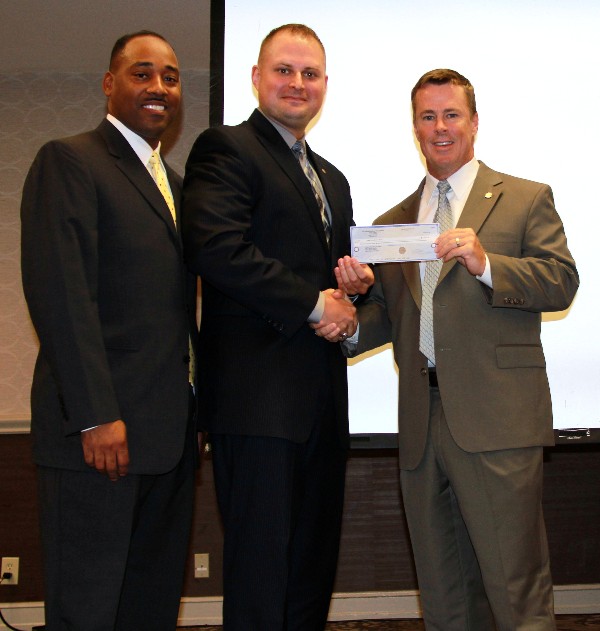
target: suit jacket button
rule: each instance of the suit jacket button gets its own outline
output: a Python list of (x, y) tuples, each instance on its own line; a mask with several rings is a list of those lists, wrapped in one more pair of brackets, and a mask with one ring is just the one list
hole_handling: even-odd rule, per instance
[(421, 368), (420, 372), (422, 376), (426, 376), (428, 375), (428, 371), (427, 368)]

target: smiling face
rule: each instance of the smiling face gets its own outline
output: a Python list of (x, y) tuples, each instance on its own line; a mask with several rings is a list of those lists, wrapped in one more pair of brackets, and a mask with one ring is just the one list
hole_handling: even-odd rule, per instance
[(155, 149), (161, 136), (177, 115), (181, 99), (181, 91), (177, 58), (168, 43), (154, 36), (139, 36), (130, 40), (111, 66), (104, 78), (103, 89), (108, 99), (108, 112), (134, 132), (143, 138)]
[(414, 122), (414, 130), (427, 164), (428, 172), (438, 180), (446, 179), (474, 157), (474, 142), (478, 127), (478, 113), (471, 114), (464, 87), (450, 83), (440, 84), (427, 83), (415, 93)]
[(307, 126), (319, 111), (323, 103), (327, 84), (325, 61), (325, 54), (319, 42), (313, 38), (306, 37), (284, 30), (279, 32), (267, 43), (260, 56), (258, 63), (252, 69), (252, 82), (258, 94), (259, 106), (262, 112), (286, 128), (298, 138), (303, 136)]

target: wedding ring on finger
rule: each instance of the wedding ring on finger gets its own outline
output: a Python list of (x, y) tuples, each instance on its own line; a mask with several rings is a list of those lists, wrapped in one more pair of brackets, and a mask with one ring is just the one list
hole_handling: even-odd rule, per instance
[(460, 247), (460, 238), (458, 237), (455, 238), (456, 247)]
[(341, 333), (340, 336), (341, 341), (345, 341), (348, 337), (348, 334), (346, 333)]

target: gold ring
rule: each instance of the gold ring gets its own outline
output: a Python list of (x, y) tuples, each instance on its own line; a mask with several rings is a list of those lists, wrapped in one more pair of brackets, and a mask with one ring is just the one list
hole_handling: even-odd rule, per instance
[(460, 240), (457, 236), (455, 239), (456, 245), (458, 247), (460, 247)]

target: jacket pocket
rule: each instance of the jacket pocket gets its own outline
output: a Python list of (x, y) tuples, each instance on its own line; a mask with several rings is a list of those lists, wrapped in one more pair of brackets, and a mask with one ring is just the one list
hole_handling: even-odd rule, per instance
[(545, 357), (541, 345), (503, 345), (496, 347), (497, 364), (499, 368), (534, 367), (545, 368)]

